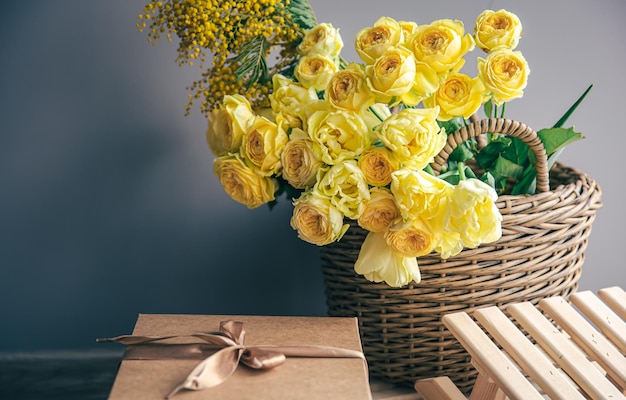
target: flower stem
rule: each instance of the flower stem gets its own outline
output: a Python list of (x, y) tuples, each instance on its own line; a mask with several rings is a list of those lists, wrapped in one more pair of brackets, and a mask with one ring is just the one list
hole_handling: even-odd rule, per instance
[(459, 180), (466, 180), (467, 178), (464, 171), (465, 165), (463, 162), (458, 162), (457, 164), (457, 168), (459, 175)]
[(376, 118), (380, 121), (384, 121), (384, 119), (374, 110), (373, 106), (369, 106), (368, 110), (373, 113)]

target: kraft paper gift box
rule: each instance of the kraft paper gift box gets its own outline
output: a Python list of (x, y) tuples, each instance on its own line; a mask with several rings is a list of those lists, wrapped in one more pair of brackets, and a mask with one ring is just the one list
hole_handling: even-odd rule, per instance
[[(234, 373), (222, 383), (214, 387), (201, 390), (182, 390), (172, 398), (182, 400), (205, 399), (234, 400), (291, 399), (295, 400), (336, 399), (350, 399), (367, 400), (371, 398), (366, 361), (358, 358), (294, 357), (288, 356), (283, 364), (271, 369), (261, 370), (252, 369), (240, 363)], [(356, 318), (319, 317), (230, 316), (139, 314), (132, 336), (162, 336), (185, 335), (203, 332), (216, 332), (222, 321), (242, 321), (245, 329), (245, 346), (326, 346), (362, 352)], [(168, 345), (163, 345), (157, 351), (163, 350), (163, 359), (122, 359), (109, 399), (119, 399), (163, 399), (176, 387), (184, 381), (190, 373), (204, 359), (167, 359)], [(176, 338), (173, 343), (190, 343), (189, 339)], [(126, 355), (132, 350), (133, 344), (127, 348)]]

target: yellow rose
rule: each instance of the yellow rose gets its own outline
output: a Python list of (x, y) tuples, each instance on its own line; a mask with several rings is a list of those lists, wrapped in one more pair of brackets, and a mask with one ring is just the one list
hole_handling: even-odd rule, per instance
[(405, 221), (410, 221), (420, 218), (424, 220), (434, 219), (439, 220), (443, 217), (447, 210), (448, 197), (450, 196), (453, 189), (452, 185), (440, 179), (421, 170), (405, 169), (401, 169), (392, 173), (392, 180), (390, 188), (395, 198), (402, 216)]
[(485, 59), (478, 58), (478, 75), (484, 84), (487, 90), (491, 92), (493, 101), (496, 105), (500, 105), (504, 103), (523, 96), (523, 91), (526, 86), (530, 69), (521, 52), (514, 51), (504, 48), (493, 50)]
[(250, 162), (255, 168), (258, 173), (263, 176), (269, 176), (277, 174), (281, 169), (281, 154), (285, 145), (288, 141), (288, 137), (283, 129), (279, 129), (276, 123), (269, 121), (266, 117), (256, 116), (252, 120), (244, 137), (241, 148), (241, 153), (244, 159)]
[(322, 161), (330, 165), (336, 164), (349, 159), (353, 159), (360, 155), (370, 144), (370, 136), (364, 121), (357, 113), (347, 111), (332, 109), (328, 103), (324, 102), (327, 105), (319, 104), (307, 120), (307, 129), (310, 136), (315, 142), (319, 144), (322, 152)]
[(441, 258), (446, 259), (459, 253), (463, 250), (463, 242), (460, 233), (458, 232), (447, 229), (443, 229), (445, 230), (440, 231), (440, 236), (437, 244), (434, 249), (435, 252), (439, 253)]
[(384, 233), (369, 232), (361, 247), (358, 258), (354, 266), (355, 272), (362, 275), (367, 279), (373, 282), (384, 282), (393, 287), (401, 287), (407, 285), (412, 281), (419, 284), (421, 277), (416, 257), (406, 257), (391, 248), (386, 242)]
[(373, 99), (369, 92), (366, 82), (365, 74), (362, 68), (358, 64), (351, 63), (343, 70), (338, 71), (331, 77), (325, 93), (325, 100), (337, 108), (358, 113), (362, 111), (373, 104)]
[(316, 55), (310, 55), (301, 57), (295, 69), (294, 73), (300, 84), (306, 88), (312, 88), (318, 91), (325, 90), (331, 78), (338, 68), (334, 60), (328, 56)]
[(392, 193), (386, 188), (372, 188), (370, 191), (370, 198), (360, 216), (358, 220), (359, 226), (371, 232), (385, 232), (391, 225), (394, 221), (400, 217), (400, 213), (396, 204)]
[(331, 203), (347, 217), (356, 220), (358, 219), (365, 206), (365, 202), (370, 199), (370, 193), (362, 171), (361, 172), (355, 160), (349, 160), (332, 166), (326, 171), (320, 172), (317, 184), (313, 187), (323, 195), (330, 198)]
[(254, 115), (249, 102), (246, 98), (241, 95), (226, 95), (223, 100), (219, 108), (214, 109), (210, 114), (208, 128), (206, 132), (206, 139), (211, 150), (215, 155), (219, 156), (231, 153), (238, 152), (249, 121)]
[(398, 164), (393, 158), (390, 150), (384, 147), (369, 147), (361, 156), (358, 161), (359, 166), (363, 172), (367, 183), (372, 186), (387, 186), (391, 181), (391, 173), (398, 169)]
[(298, 237), (306, 242), (320, 246), (328, 244), (338, 240), (342, 237), (349, 227), (349, 225), (344, 223), (342, 214), (331, 203), (329, 199), (313, 191), (314, 192), (306, 192), (294, 201), (294, 208), (290, 223), (292, 228), (298, 232)]
[(427, 224), (422, 219), (418, 218), (410, 222), (398, 223), (391, 226), (385, 233), (385, 240), (390, 247), (401, 254), (406, 257), (419, 257), (430, 253), (434, 248), (436, 243), (436, 239), (435, 235)]
[(388, 17), (381, 17), (375, 22), (374, 26), (361, 29), (356, 35), (355, 42), (356, 52), (363, 61), (368, 64), (372, 64), (388, 49), (396, 46), (403, 40), (402, 29), (399, 23), (393, 19)]
[(461, 21), (443, 19), (435, 21), (428, 25), (421, 25), (417, 27), (412, 37), (408, 40), (407, 45), (411, 50), (417, 60), (425, 63), (432, 67), (437, 73), (442, 74), (459, 71), (465, 62), (463, 58), (465, 54), (473, 49), (475, 45), (471, 34), (465, 34), (464, 26)]
[(277, 188), (276, 181), (268, 177), (264, 177), (257, 174), (250, 168), (246, 166), (242, 159), (236, 155), (229, 155), (219, 157), (214, 160), (214, 171), (225, 191), (232, 199), (252, 209), (269, 202), (275, 199), (274, 195)]
[(366, 66), (366, 81), (370, 90), (374, 94), (376, 102), (387, 103), (396, 103), (400, 101), (402, 96), (406, 94), (411, 90), (415, 83), (416, 75), (416, 64), (412, 53), (405, 48), (389, 48), (384, 54), (377, 58), (374, 64)]
[(501, 8), (499, 11), (485, 10), (477, 17), (474, 33), (474, 38), (477, 46), (487, 53), (494, 49), (501, 46), (511, 49), (516, 48), (521, 37), (522, 33), (522, 25), (518, 16)]
[(398, 161), (403, 164), (418, 169), (424, 168), (441, 150), (445, 145), (447, 136), (437, 123), (438, 108), (416, 109), (408, 108), (386, 118), (375, 133), (382, 143), (391, 150)]
[(483, 243), (488, 243), (498, 240), (501, 236), (501, 225), (502, 217), (495, 203), (498, 197), (494, 189), (478, 179), (468, 179), (462, 181), (455, 187), (450, 200), (450, 219), (449, 224), (451, 229), (460, 233), (463, 245), (468, 248), (474, 248)]
[(403, 95), (401, 99), (404, 104), (411, 107), (416, 106), (425, 98), (435, 92), (438, 88), (440, 84), (440, 78), (436, 71), (435, 71), (427, 64), (422, 62), (416, 61), (416, 73), (414, 82), (409, 92)]
[(435, 93), (424, 100), (424, 107), (439, 107), (440, 111), (437, 119), (446, 121), (459, 116), (467, 119), (476, 112), (487, 99), (484, 85), (478, 77), (472, 78), (464, 74), (459, 73), (455, 73), (448, 76)]
[(305, 109), (310, 103), (318, 101), (318, 97), (314, 88), (305, 88), (288, 78), (277, 74), (273, 76), (273, 92), (269, 96), (271, 107), (275, 114), (281, 113), (287, 121), (288, 125), (293, 128), (303, 128), (303, 119), (306, 119), (305, 113)]
[(301, 55), (321, 55), (328, 56), (333, 58), (338, 56), (343, 46), (342, 40), (338, 30), (334, 28), (331, 24), (326, 23), (322, 23), (313, 28), (306, 33), (298, 48)]
[(321, 161), (321, 151), (318, 144), (313, 141), (306, 133), (296, 127), (290, 134), (289, 139), (282, 152), (281, 159), (283, 168), (282, 172), (282, 176), (293, 188), (304, 189), (313, 186), (316, 180), (316, 175), (319, 169), (323, 164)]

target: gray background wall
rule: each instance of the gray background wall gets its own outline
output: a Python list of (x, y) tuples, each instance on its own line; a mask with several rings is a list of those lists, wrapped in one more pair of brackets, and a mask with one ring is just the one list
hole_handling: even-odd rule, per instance
[[(198, 77), (197, 71), (175, 66), (175, 45), (164, 41), (152, 48), (134, 26), (144, 4), (143, 0), (30, 0), (0, 4), (0, 350), (23, 350), (47, 348), (78, 348), (94, 346), (94, 338), (130, 332), (137, 313), (204, 313), (324, 315), (325, 303), (317, 249), (298, 240), (288, 224), (291, 207), (285, 200), (272, 213), (264, 207), (251, 211), (228, 199), (212, 172), (212, 157), (204, 140), (205, 121), (198, 111), (185, 118), (186, 86)], [(469, 30), (481, 10), (506, 8), (520, 15), (525, 29), (520, 46), (533, 71), (524, 98), (509, 104), (508, 115), (538, 129), (552, 124), (591, 82), (596, 86), (571, 121), (588, 138), (567, 148), (560, 160), (591, 174), (602, 185), (604, 205), (594, 225), (580, 288), (593, 290), (610, 285), (626, 286), (622, 252), (626, 212), (623, 205), (624, 113), (626, 86), (622, 71), (626, 61), (626, 4), (621, 0), (585, 1), (437, 1), (407, 0), (338, 2), (311, 0), (319, 20), (340, 28), (345, 44), (344, 57), (357, 60), (351, 43), (358, 28), (371, 26), (380, 15), (426, 23), (439, 18), (461, 19)]]

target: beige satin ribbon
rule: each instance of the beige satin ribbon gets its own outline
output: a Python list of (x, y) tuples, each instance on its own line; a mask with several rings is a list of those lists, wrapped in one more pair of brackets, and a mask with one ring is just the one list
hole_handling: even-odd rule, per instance
[[(114, 342), (129, 345), (123, 359), (155, 360), (160, 359), (202, 359), (182, 383), (175, 387), (166, 397), (167, 400), (184, 389), (193, 390), (207, 389), (219, 385), (229, 378), (236, 370), (240, 362), (251, 368), (258, 369), (267, 369), (276, 367), (284, 363), (287, 357), (344, 358), (357, 358), (365, 360), (363, 352), (326, 346), (271, 346), (267, 345), (253, 346), (244, 346), (245, 331), (243, 322), (235, 321), (221, 321), (219, 333), (198, 333), (187, 335), (159, 336), (141, 336), (125, 335), (112, 338), (95, 339), (99, 342)], [(176, 344), (166, 343), (154, 343), (162, 341), (182, 337), (192, 337), (205, 343)]]

